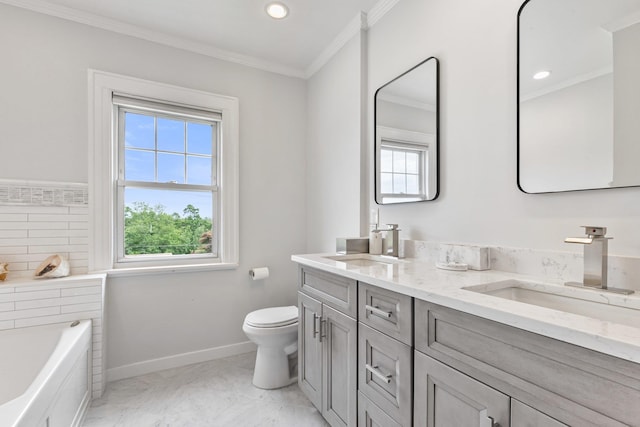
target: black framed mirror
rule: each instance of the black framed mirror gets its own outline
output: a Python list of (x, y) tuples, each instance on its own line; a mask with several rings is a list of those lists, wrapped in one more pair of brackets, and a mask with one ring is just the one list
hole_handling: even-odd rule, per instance
[(374, 165), (375, 201), (379, 204), (405, 203), (434, 200), (439, 196), (439, 140), (438, 136), (439, 110), (439, 63), (435, 57), (430, 57), (379, 88), (375, 93), (374, 104)]
[(640, 98), (640, 0), (526, 0), (518, 12), (518, 186), (525, 193), (542, 193), (640, 186)]

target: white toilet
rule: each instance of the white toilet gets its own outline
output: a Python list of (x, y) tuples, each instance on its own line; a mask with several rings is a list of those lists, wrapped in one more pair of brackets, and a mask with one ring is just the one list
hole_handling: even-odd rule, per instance
[(256, 387), (264, 389), (272, 389), (284, 387), (297, 381), (297, 347), (298, 325), (298, 308), (294, 305), (284, 307), (272, 307), (251, 312), (244, 319), (243, 330), (248, 338), (258, 346), (253, 381)]

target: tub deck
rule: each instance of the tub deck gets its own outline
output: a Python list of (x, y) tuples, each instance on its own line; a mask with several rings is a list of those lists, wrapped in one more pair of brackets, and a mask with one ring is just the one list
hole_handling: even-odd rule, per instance
[[(79, 414), (83, 415), (90, 398), (90, 365), (88, 356), (91, 349), (91, 320), (84, 320), (74, 327), (70, 327), (70, 322), (35, 327), (14, 329), (0, 332), (0, 425), (10, 427), (44, 425), (54, 427), (58, 425), (66, 427), (80, 422)], [(56, 406), (68, 408), (69, 401), (81, 399), (77, 413), (72, 414), (56, 411)]]

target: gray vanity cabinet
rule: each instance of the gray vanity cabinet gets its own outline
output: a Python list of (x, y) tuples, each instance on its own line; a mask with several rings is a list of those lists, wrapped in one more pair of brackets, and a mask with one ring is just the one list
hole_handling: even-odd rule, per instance
[[(484, 419), (484, 415), (491, 417), (501, 426), (527, 427), (532, 426), (558, 427), (565, 425), (585, 427), (626, 426), (640, 426), (640, 366), (634, 363), (475, 316), (426, 302), (415, 300), (415, 426), (432, 426), (421, 409), (424, 404), (438, 405), (438, 389), (447, 397), (447, 403), (452, 405), (459, 400), (464, 401), (483, 415), (482, 421), (488, 426), (494, 425)], [(506, 397), (510, 412), (506, 421), (498, 421), (505, 416), (502, 412), (493, 413), (489, 406), (483, 413), (485, 403), (480, 398), (480, 391), (469, 397), (458, 390), (462, 382), (479, 384), (487, 390), (492, 390)], [(429, 395), (430, 391), (436, 395), (436, 399)]]
[(417, 299), (335, 274), (301, 266), (299, 284), (298, 382), (300, 387), (331, 426), (446, 427), (456, 426), (501, 427), (607, 427), (640, 426), (640, 364), (618, 358), (449, 308)]
[(356, 281), (306, 268), (300, 268), (299, 315), (298, 360), (298, 382), (301, 389), (331, 426), (355, 426), (357, 414), (357, 363), (357, 321), (349, 313), (356, 313), (355, 299)]
[[(360, 396), (361, 414), (359, 421), (359, 426), (382, 425), (396, 425), (408, 427), (412, 425), (412, 383), (413, 377), (412, 354), (412, 332), (413, 302), (411, 297), (359, 282), (359, 288), (358, 387)], [(392, 422), (388, 423), (387, 416)]]
[(492, 427), (498, 425), (502, 427), (510, 427), (510, 397), (471, 378), (417, 351), (414, 360), (414, 421), (416, 426), (442, 427), (449, 426), (482, 427)]

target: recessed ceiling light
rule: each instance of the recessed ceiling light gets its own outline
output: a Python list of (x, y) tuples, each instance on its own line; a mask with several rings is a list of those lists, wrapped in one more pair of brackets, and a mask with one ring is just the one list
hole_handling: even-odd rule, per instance
[(547, 70), (543, 70), (538, 72), (533, 75), (533, 79), (539, 80), (544, 79), (550, 76), (551, 72)]
[(270, 2), (266, 7), (266, 11), (268, 15), (275, 19), (282, 19), (287, 16), (289, 11), (286, 5), (282, 3), (278, 2)]

